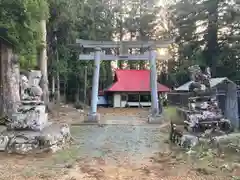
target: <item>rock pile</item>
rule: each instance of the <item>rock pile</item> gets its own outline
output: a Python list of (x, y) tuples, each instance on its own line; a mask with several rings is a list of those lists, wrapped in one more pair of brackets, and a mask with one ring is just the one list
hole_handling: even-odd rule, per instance
[(217, 102), (216, 97), (207, 96), (203, 97), (197, 96), (198, 97), (189, 98), (189, 106), (190, 112), (188, 112), (187, 119), (185, 122), (187, 129), (197, 133), (203, 132), (207, 129), (218, 128), (223, 131), (227, 132), (231, 130), (231, 124), (229, 119), (224, 118), (223, 114), (220, 109)]
[[(188, 109), (186, 115), (186, 119), (184, 122), (184, 129), (180, 131), (176, 124), (171, 123), (171, 132), (170, 137), (173, 142), (182, 146), (185, 144), (189, 144), (186, 146), (195, 146), (197, 139), (202, 138), (211, 138), (215, 136), (230, 132), (232, 128), (231, 129), (231, 124), (230, 120), (226, 119), (223, 115), (220, 108), (219, 108), (217, 99), (215, 93), (211, 91), (210, 82), (211, 74), (209, 68), (205, 68), (205, 72), (197, 65), (195, 65), (188, 68), (191, 74), (192, 83), (189, 86), (189, 90), (194, 96), (189, 98)], [(175, 140), (174, 136), (178, 136), (178, 141)]]
[(11, 117), (7, 117), (7, 121), (5, 124), (7, 128), (1, 133), (0, 138), (0, 150), (10, 153), (27, 154), (32, 152), (47, 151), (55, 151), (63, 146), (66, 142), (70, 140), (70, 130), (67, 124), (62, 125), (54, 124), (48, 122), (48, 115), (46, 112), (46, 107), (43, 101), (41, 101), (42, 93), (42, 89), (38, 86), (41, 78), (41, 71), (30, 71), (27, 77), (23, 75), (21, 77), (21, 92), (20, 90), (21, 98), (21, 102), (17, 112), (12, 113)]

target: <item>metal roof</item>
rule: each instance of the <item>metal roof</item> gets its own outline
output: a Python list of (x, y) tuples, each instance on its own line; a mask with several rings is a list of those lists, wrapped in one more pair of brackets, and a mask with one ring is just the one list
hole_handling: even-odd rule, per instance
[[(116, 74), (117, 80), (111, 87), (104, 91), (111, 92), (149, 92), (151, 91), (150, 86), (150, 71), (148, 70), (137, 70), (132, 69), (128, 70), (116, 70)], [(170, 90), (169, 88), (159, 83), (158, 84), (158, 92), (169, 92)]]
[[(218, 78), (211, 78), (210, 81), (210, 86), (213, 87), (214, 87), (219, 84), (226, 80), (229, 81), (231, 81), (226, 77), (220, 77)], [(189, 91), (189, 85), (194, 81), (190, 81), (186, 83), (179, 87), (174, 90), (178, 91)]]

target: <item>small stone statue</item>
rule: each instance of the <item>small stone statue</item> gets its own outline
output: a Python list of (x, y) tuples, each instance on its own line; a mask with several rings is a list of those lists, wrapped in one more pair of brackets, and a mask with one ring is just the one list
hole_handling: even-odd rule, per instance
[(188, 69), (190, 73), (191, 76), (190, 77), (191, 80), (195, 82), (199, 81), (198, 80), (199, 75), (201, 74), (201, 70), (199, 66), (197, 65), (192, 65), (194, 66), (190, 66)]
[(209, 79), (211, 78), (211, 72), (210, 67), (207, 67), (206, 70), (206, 74)]
[(207, 89), (210, 89), (210, 81), (211, 75), (210, 68), (208, 67), (206, 68), (204, 74), (202, 71), (199, 65), (192, 65), (194, 66), (190, 66), (188, 69), (191, 75), (191, 80), (193, 81), (189, 86), (189, 90), (190, 92), (194, 92), (203, 91)]
[(31, 72), (29, 72), (29, 80), (25, 75), (21, 75), (21, 86), (20, 84), (21, 90), (21, 99), (24, 100), (30, 100), (41, 101), (41, 99), (43, 92), (39, 85), (40, 80), (41, 78), (40, 74), (33, 71)]

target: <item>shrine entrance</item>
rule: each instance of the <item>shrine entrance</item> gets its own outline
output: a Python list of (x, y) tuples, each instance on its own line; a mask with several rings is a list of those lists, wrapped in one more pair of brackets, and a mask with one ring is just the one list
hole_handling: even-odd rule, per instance
[[(90, 60), (94, 60), (94, 70), (92, 82), (91, 108), (87, 118), (86, 122), (97, 122), (100, 120), (100, 116), (97, 112), (97, 106), (99, 86), (99, 82), (100, 62), (102, 60), (107, 60), (111, 61), (116, 60), (139, 61), (139, 60), (143, 61), (149, 60), (150, 70), (150, 76), (151, 102), (151, 110), (150, 117), (148, 122), (156, 121), (157, 117), (162, 114), (162, 110), (161, 103), (159, 103), (158, 93), (157, 88), (157, 75), (156, 62), (156, 58), (161, 59), (166, 59), (166, 56), (157, 55), (156, 50), (158, 48), (167, 48), (174, 41), (172, 40), (146, 41), (123, 41), (119, 42), (109, 41), (94, 41), (78, 39), (77, 38), (76, 42), (81, 48), (86, 49), (94, 49), (94, 52), (89, 54), (79, 54), (79, 60), (83, 60), (87, 61)], [(128, 50), (131, 48), (136, 48), (140, 49), (141, 48), (148, 50), (142, 54), (128, 54)], [(119, 49), (120, 54), (116, 55), (114, 54), (106, 54), (103, 50), (108, 49)]]

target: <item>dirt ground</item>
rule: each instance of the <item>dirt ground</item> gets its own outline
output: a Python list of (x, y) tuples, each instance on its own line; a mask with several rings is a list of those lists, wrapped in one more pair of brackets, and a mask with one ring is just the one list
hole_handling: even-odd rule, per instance
[[(98, 108), (98, 111), (101, 117), (101, 122), (103, 123), (110, 124), (108, 123), (115, 124), (115, 123), (120, 124), (124, 123), (130, 124), (137, 123), (137, 124), (141, 123), (145, 123), (148, 115), (149, 109), (147, 108)], [(83, 111), (81, 110), (77, 110), (70, 105), (62, 105), (59, 111), (55, 110), (54, 111), (52, 115), (50, 115), (50, 118), (54, 120), (56, 122), (64, 122), (72, 124), (78, 124), (82, 122), (83, 122), (87, 115), (88, 111), (88, 110)]]
[[(73, 144), (63, 150), (53, 154), (44, 154), (23, 156), (0, 154), (0, 179), (7, 180), (99, 180), (198, 180), (202, 179), (211, 180), (235, 180), (240, 179), (240, 158), (239, 154), (223, 154), (220, 156), (213, 151), (202, 149), (192, 155), (188, 155), (185, 151), (181, 150), (177, 147), (170, 145), (167, 140), (168, 136), (168, 128), (167, 124), (155, 125), (148, 125), (146, 122), (148, 113), (148, 109), (122, 109), (100, 108), (101, 120), (104, 124), (108, 124), (103, 127), (93, 126), (73, 126), (71, 130), (75, 140)], [(50, 115), (50, 119), (55, 122), (74, 124), (81, 123), (84, 119), (85, 113), (65, 105), (60, 108), (54, 115)]]

